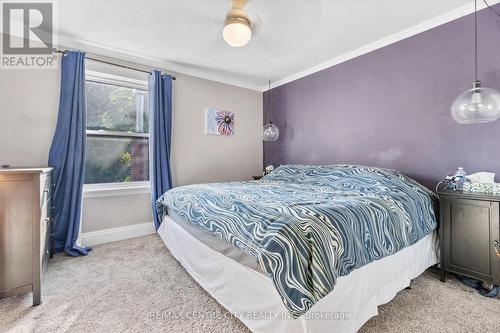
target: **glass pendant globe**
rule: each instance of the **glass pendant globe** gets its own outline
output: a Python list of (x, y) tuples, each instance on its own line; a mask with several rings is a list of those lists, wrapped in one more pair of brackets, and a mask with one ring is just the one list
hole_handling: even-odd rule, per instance
[(279, 136), (279, 130), (277, 126), (271, 123), (266, 125), (263, 128), (263, 140), (267, 142), (273, 142), (277, 140)]
[(451, 114), (455, 121), (461, 124), (482, 123), (495, 121), (500, 118), (500, 94), (495, 90), (488, 88), (484, 88), (480, 86), (480, 82), (475, 82), (474, 87), (469, 90), (464, 92), (457, 97), (453, 103), (451, 109)]

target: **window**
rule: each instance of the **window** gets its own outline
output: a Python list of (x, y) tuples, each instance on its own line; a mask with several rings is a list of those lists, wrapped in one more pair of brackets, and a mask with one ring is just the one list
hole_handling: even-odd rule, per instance
[(139, 87), (122, 83), (117, 84), (88, 79), (86, 83), (87, 111), (87, 127), (85, 173), (85, 184), (114, 183), (149, 181), (149, 139), (148, 126), (149, 122), (148, 101), (148, 93), (145, 86)]

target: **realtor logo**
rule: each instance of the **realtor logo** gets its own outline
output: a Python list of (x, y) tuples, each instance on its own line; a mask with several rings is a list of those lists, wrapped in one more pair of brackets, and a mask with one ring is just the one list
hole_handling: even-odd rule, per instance
[(54, 68), (57, 66), (57, 57), (53, 55), (54, 41), (54, 18), (53, 3), (50, 1), (25, 3), (7, 1), (2, 3), (2, 47), (0, 67), (4, 69), (12, 68), (17, 69)]

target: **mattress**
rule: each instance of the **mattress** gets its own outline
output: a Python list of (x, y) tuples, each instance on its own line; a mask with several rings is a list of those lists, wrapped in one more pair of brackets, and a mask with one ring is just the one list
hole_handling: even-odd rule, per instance
[(378, 314), (377, 306), (388, 302), (395, 297), (398, 292), (409, 286), (412, 280), (421, 274), (429, 267), (438, 262), (437, 232), (433, 232), (414, 244), (394, 254), (373, 262), (353, 271), (347, 276), (339, 277), (336, 288), (318, 302), (306, 313), (295, 319), (291, 318), (270, 278), (227, 256), (207, 245), (185, 229), (170, 216), (165, 216), (158, 232), (160, 236), (172, 254), (195, 280), (234, 316), (240, 319), (248, 328), (257, 333), (350, 333), (355, 332), (370, 318)]
[(193, 237), (213, 250), (259, 273), (265, 274), (262, 270), (255, 257), (249, 255), (235, 246), (225, 242), (193, 224), (187, 221), (173, 212), (171, 212), (170, 215), (169, 223), (174, 223), (178, 225)]

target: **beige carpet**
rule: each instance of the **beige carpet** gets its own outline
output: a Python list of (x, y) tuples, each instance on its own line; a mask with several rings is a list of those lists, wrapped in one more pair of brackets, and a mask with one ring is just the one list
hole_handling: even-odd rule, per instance
[[(50, 262), (43, 286), (43, 304), (37, 307), (31, 307), (31, 294), (0, 300), (0, 332), (218, 332), (248, 332), (247, 328), (239, 321), (231, 316), (193, 280), (170, 254), (158, 236), (154, 235), (95, 247), (88, 257), (75, 258), (59, 255)], [(411, 290), (402, 290), (393, 301), (379, 308), (380, 315), (372, 319), (362, 328), (361, 332), (500, 332), (500, 299), (488, 299), (460, 284), (451, 277), (445, 285), (432, 273), (426, 273), (414, 281)]]

